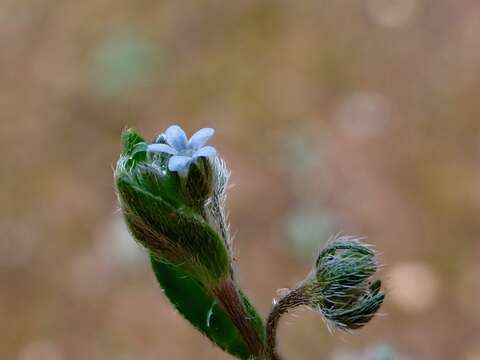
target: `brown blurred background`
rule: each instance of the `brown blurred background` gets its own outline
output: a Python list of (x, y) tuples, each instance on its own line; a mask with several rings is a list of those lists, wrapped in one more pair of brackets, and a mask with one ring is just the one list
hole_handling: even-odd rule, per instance
[(480, 360), (480, 266), (480, 211), (480, 3), (475, 0), (456, 1), (438, 0), (211, 1), (94, 0), (0, 0), (0, 148), (2, 155), (0, 182), (0, 359), (31, 360), (230, 359), (190, 327), (167, 303), (153, 277), (146, 256), (130, 239), (118, 214), (111, 171), (120, 150), (121, 128), (132, 125), (149, 138), (176, 122), (190, 132), (209, 125), (217, 130), (212, 142), (231, 166), (235, 187), (231, 190), (229, 203), (241, 284), (265, 317), (277, 289), (292, 286), (308, 272), (314, 251), (336, 232), (364, 236), (379, 249), (384, 265), (381, 275), (389, 290), (383, 314), (354, 335), (337, 333), (331, 336), (318, 316), (302, 311), (284, 321), (280, 331), (281, 351), (287, 359), (436, 359)]

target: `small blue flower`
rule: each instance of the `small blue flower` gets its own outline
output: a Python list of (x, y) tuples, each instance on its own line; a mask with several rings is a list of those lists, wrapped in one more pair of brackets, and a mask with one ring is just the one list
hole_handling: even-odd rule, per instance
[(170, 154), (172, 155), (168, 162), (168, 168), (170, 171), (174, 171), (185, 174), (192, 162), (201, 157), (210, 157), (216, 155), (216, 149), (211, 146), (204, 146), (214, 133), (214, 129), (210, 128), (203, 128), (198, 131), (188, 140), (186, 134), (180, 126), (176, 125), (172, 125), (165, 131), (164, 136), (166, 143), (157, 143), (148, 145), (147, 150), (151, 152), (158, 152)]

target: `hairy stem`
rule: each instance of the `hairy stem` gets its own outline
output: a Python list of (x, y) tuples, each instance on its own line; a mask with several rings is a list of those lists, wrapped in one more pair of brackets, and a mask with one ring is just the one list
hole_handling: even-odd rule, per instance
[(264, 354), (264, 344), (258, 333), (252, 320), (246, 310), (236, 286), (231, 279), (229, 279), (212, 289), (213, 293), (215, 294), (223, 308), (227, 312), (235, 326), (242, 336), (250, 351), (257, 359), (261, 360), (265, 359)]
[(276, 334), (281, 316), (287, 313), (298, 306), (307, 305), (307, 302), (304, 295), (304, 286), (301, 286), (291, 291), (277, 302), (269, 313), (266, 324), (266, 352), (267, 360), (281, 360), (281, 356), (276, 352)]

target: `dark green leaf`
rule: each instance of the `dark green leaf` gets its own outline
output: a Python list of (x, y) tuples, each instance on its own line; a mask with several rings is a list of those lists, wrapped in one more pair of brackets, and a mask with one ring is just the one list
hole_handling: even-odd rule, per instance
[[(178, 311), (196, 328), (223, 350), (241, 359), (252, 359), (247, 347), (239, 333), (224, 310), (217, 303), (214, 296), (199, 282), (193, 278), (186, 272), (180, 268), (167, 263), (161, 262), (152, 257), (151, 259), (152, 265), (156, 278), (163, 289), (165, 294)], [(246, 297), (242, 294), (244, 304), (249, 314), (254, 320), (260, 335), (264, 339), (263, 326), (262, 320)]]

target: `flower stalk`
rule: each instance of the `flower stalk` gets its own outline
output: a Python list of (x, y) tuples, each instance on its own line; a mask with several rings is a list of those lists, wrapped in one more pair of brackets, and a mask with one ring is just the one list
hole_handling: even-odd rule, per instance
[(308, 302), (305, 296), (305, 288), (302, 286), (301, 286), (289, 292), (275, 303), (275, 305), (269, 314), (266, 323), (266, 355), (268, 360), (281, 360), (281, 356), (277, 353), (277, 332), (279, 323), (282, 316), (295, 309), (301, 306), (307, 306)]

